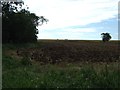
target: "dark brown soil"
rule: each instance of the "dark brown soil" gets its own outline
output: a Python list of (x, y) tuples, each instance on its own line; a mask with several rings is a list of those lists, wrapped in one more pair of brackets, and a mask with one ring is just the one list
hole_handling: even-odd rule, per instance
[(38, 42), (43, 44), (44, 44), (44, 45), (38, 48), (38, 47), (35, 48), (19, 49), (17, 52), (19, 56), (25, 56), (29, 57), (33, 60), (45, 63), (53, 63), (51, 64), (62, 62), (71, 62), (82, 61), (99, 62), (114, 62), (119, 60), (118, 45), (118, 43), (116, 42), (108, 42), (104, 43), (99, 41), (100, 42), (94, 41), (54, 41), (53, 43), (53, 41), (48, 43), (46, 42)]

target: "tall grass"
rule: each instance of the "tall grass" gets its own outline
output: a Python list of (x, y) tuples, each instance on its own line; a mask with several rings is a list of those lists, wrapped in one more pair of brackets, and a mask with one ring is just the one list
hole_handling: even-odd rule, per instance
[[(108, 67), (109, 66), (104, 65), (102, 69), (100, 67), (98, 72), (93, 65), (89, 64), (85, 64), (80, 67), (79, 64), (77, 67), (76, 64), (71, 64), (70, 66), (66, 67), (61, 67), (58, 65), (51, 65), (49, 64), (40, 66), (38, 63), (31, 65), (32, 66), (26, 65), (27, 66), (21, 64), (20, 62), (16, 62), (15, 60), (11, 58), (5, 57), (3, 61), (4, 65), (3, 66), (3, 88), (118, 88), (120, 84), (119, 82), (120, 80), (119, 75), (120, 77), (120, 72), (116, 69), (109, 69), (113, 66), (112, 65)], [(74, 68), (75, 67), (77, 68)]]

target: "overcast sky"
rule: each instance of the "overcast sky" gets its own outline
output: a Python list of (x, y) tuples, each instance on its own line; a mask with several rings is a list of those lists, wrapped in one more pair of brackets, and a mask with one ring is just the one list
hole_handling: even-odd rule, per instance
[(103, 32), (109, 32), (111, 35), (113, 40), (114, 39), (118, 39), (118, 1), (120, 0), (23, 0), (25, 3), (25, 5), (28, 5), (30, 11), (36, 13), (37, 16), (43, 16), (48, 19), (49, 19), (49, 22), (47, 24), (45, 23), (41, 26), (38, 27), (39, 30), (38, 39), (68, 39), (91, 40), (99, 40), (101, 39), (101, 35), (99, 35)]

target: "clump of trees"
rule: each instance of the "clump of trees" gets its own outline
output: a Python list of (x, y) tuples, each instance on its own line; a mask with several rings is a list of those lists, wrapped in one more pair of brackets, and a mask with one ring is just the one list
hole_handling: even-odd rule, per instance
[(20, 1), (22, 2), (1, 2), (2, 8), (2, 42), (5, 43), (20, 43), (35, 42), (37, 41), (37, 37), (38, 31), (37, 26), (38, 26), (40, 22), (38, 21), (40, 20), (42, 21), (42, 25), (44, 21), (48, 22), (47, 21), (43, 16), (42, 18), (37, 16), (36, 15), (35, 13), (31, 13), (28, 9), (23, 9), (22, 7), (24, 4), (24, 2)]
[(109, 41), (112, 37), (111, 37), (110, 33), (101, 33), (102, 37), (102, 41), (105, 42)]

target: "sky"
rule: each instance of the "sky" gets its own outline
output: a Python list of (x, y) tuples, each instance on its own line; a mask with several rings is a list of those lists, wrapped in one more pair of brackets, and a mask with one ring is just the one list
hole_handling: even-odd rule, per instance
[(50, 21), (46, 24), (45, 22), (43, 25), (37, 27), (39, 31), (38, 38), (39, 39), (61, 39), (80, 40), (101, 40), (101, 33), (109, 32), (112, 37), (112, 40), (118, 40), (118, 4), (119, 0), (23, 0), (26, 6), (27, 5), (29, 7), (29, 11), (36, 14), (38, 16), (43, 16), (49, 20)]

